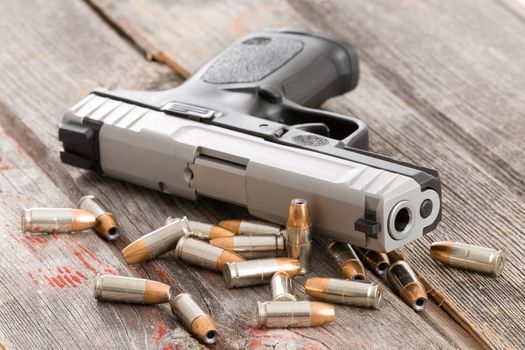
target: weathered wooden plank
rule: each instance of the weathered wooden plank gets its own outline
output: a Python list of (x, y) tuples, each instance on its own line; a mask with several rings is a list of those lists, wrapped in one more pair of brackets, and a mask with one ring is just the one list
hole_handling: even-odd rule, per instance
[[(426, 4), (407, 2), (400, 5), (386, 2), (367, 4), (348, 2), (290, 2), (296, 13), (290, 13), (289, 5), (279, 2), (251, 3), (249, 10), (243, 5), (231, 4), (225, 14), (233, 19), (246, 18), (241, 27), (225, 25), (221, 17), (221, 37), (217, 38), (214, 18), (208, 14), (221, 10), (223, 5), (205, 4), (202, 12), (195, 7), (128, 1), (124, 7), (102, 0), (90, 0), (130, 36), (140, 33), (142, 42), (137, 40), (138, 46), (146, 42), (150, 52), (160, 51), (182, 67), (182, 72), (195, 70), (199, 60), (183, 57), (194, 41), (205, 42), (212, 47), (222, 40), (228, 42), (238, 36), (261, 27), (256, 21), (271, 16), (263, 25), (281, 22), (292, 26), (305, 23), (346, 38), (358, 46), (363, 64), (362, 79), (358, 90), (330, 103), (327, 107), (343, 113), (348, 110), (371, 123), (371, 149), (412, 162), (436, 166), (442, 171), (444, 184), (444, 223), (434, 235), (408, 248), (412, 262), (451, 298), (465, 318), (472, 319), (483, 339), (494, 346), (504, 347), (523, 343), (515, 329), (522, 329), (519, 305), (506, 306), (514, 299), (519, 300), (523, 297), (518, 275), (523, 257), (518, 224), (523, 221), (523, 181), (524, 159), (522, 103), (516, 94), (523, 89), (525, 81), (518, 73), (523, 70), (523, 21), (496, 3), (463, 3), (443, 2)], [(442, 268), (427, 259), (429, 239), (436, 240), (445, 238), (461, 240), (509, 249), (511, 262), (504, 277), (495, 279)], [(182, 18), (200, 13), (208, 24), (191, 27), (182, 26), (173, 31), (156, 25), (155, 17), (148, 14), (162, 12), (165, 18)], [(484, 293), (472, 293), (481, 284), (486, 284)], [(485, 326), (487, 313), (494, 319)], [(453, 280), (461, 280), (465, 285), (457, 284)]]
[[(28, 152), (45, 175), (39, 175), (39, 182), (47, 175), (49, 186), (38, 189), (40, 205), (72, 205), (81, 194), (94, 193), (121, 219), (122, 237), (114, 244), (104, 244), (92, 233), (70, 240), (65, 236), (56, 236), (58, 248), (64, 246), (63, 258), (52, 249), (44, 257), (58, 262), (63, 270), (70, 261), (76, 242), (91, 252), (104, 264), (125, 274), (132, 272), (136, 275), (166, 281), (183, 290), (193, 293), (217, 320), (223, 334), (219, 348), (284, 347), (291, 343), (298, 347), (344, 348), (349, 347), (438, 347), (461, 346), (469, 343), (455, 334), (438, 333), (388, 291), (386, 306), (379, 311), (338, 308), (338, 322), (325, 328), (311, 329), (260, 331), (254, 327), (254, 301), (268, 299), (268, 287), (226, 291), (219, 275), (175, 263), (172, 254), (129, 270), (123, 263), (118, 250), (130, 241), (160, 225), (167, 214), (186, 215), (196, 219), (210, 221), (233, 216), (247, 216), (243, 210), (208, 200), (192, 203), (60, 165), (57, 154), (60, 147), (56, 139), (57, 126), (64, 111), (93, 87), (101, 85), (125, 88), (143, 87), (143, 80), (169, 76), (162, 69), (141, 63), (137, 54), (114, 34), (99, 29), (105, 25), (89, 16), (89, 11), (79, 4), (67, 2), (47, 5), (37, 12), (30, 11), (32, 5), (21, 2), (3, 2), (3, 11), (13, 13), (29, 8), (22, 16), (8, 16), (13, 21), (5, 25), (1, 35), (12, 38), (8, 58), (1, 62), (3, 73), (0, 91), (4, 97), (0, 121), (20, 142), (20, 147)], [(34, 307), (39, 324), (28, 324), (27, 332), (39, 335), (43, 344), (51, 343), (50, 347), (133, 347), (196, 346), (196, 342), (177, 326), (166, 307), (154, 308), (106, 304), (92, 304), (91, 286), (83, 283), (73, 293), (64, 287), (58, 290), (64, 295), (51, 301), (48, 309), (65, 310), (55, 313)], [(5, 325), (0, 336), (22, 348), (41, 345), (27, 342), (10, 327)], [(318, 261), (320, 274), (337, 274), (325, 255), (317, 247), (313, 258)], [(16, 232), (18, 221), (17, 211), (12, 208), (6, 212), (9, 222), (5, 232)], [(86, 336), (70, 331), (75, 341), (64, 339), (68, 331), (51, 329), (51, 324), (61, 323), (65, 329), (82, 329)], [(21, 265), (17, 255), (6, 253), (12, 263), (7, 270), (14, 275)], [(97, 319), (90, 327), (78, 327), (77, 319)], [(12, 192), (31, 193), (32, 189), (18, 188), (17, 179), (13, 179)], [(51, 186), (54, 182), (64, 194), (52, 200), (46, 199), (57, 191)], [(11, 302), (1, 309), (6, 318), (14, 310)], [(17, 280), (2, 279), (3, 285), (12, 289)], [(10, 299), (17, 302), (27, 295), (21, 292)], [(74, 25), (66, 20), (65, 12), (75, 18)], [(88, 271), (95, 272), (81, 260), (77, 259)], [(56, 336), (58, 340), (52, 344), (49, 336)], [(64, 21), (54, 21), (58, 13)], [(40, 266), (29, 259), (31, 267)], [(42, 296), (49, 297), (49, 292), (41, 291)], [(45, 62), (53, 62), (52, 69)], [(99, 269), (88, 262), (95, 270)]]

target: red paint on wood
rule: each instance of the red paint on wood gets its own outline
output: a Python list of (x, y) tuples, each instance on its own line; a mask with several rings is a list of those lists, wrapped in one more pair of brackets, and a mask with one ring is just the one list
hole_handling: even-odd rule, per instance
[(70, 268), (66, 267), (64, 267), (65, 272), (67, 273), (71, 273), (71, 272)]
[(31, 272), (28, 272), (28, 276), (30, 277), (34, 284), (38, 286), (39, 284), (39, 282), (34, 276)]
[(167, 274), (160, 268), (155, 267), (154, 269), (157, 274), (160, 281), (164, 283), (169, 284), (170, 280)]
[(87, 280), (88, 278), (85, 274), (80, 271), (76, 270), (78, 271), (75, 271), (76, 274), (82, 278), (82, 279)]
[(55, 283), (54, 282), (49, 276), (45, 275), (44, 276), (44, 277), (48, 282), (51, 287), (55, 287)]
[(155, 334), (152, 338), (154, 342), (159, 343), (162, 338), (166, 335), (168, 331), (166, 327), (163, 322), (159, 322), (159, 324), (157, 330)]
[(63, 275), (63, 277), (69, 284), (70, 285), (75, 288), (77, 288), (77, 286), (73, 281), (68, 275)]
[[(51, 277), (51, 279), (58, 287), (63, 288), (65, 287), (65, 282), (61, 282), (58, 278), (59, 277)], [(62, 279), (61, 279), (62, 281), (64, 280)]]
[(0, 171), (8, 170), (12, 170), (13, 168), (12, 166), (5, 164), (4, 165), (0, 165)]
[(82, 246), (82, 245), (75, 241), (71, 239), (74, 244), (82, 251), (94, 260), (100, 264), (103, 264), (103, 261), (92, 252)]
[(63, 269), (59, 267), (58, 266), (57, 271), (60, 273), (64, 273)]
[(77, 283), (80, 283), (78, 284), (82, 283), (82, 280), (77, 276), (72, 274), (68, 276), (70, 277), (70, 278)]
[(94, 273), (95, 273), (96, 275), (97, 271), (82, 255), (78, 252), (74, 252), (75, 257), (77, 257), (77, 258), (83, 265)]

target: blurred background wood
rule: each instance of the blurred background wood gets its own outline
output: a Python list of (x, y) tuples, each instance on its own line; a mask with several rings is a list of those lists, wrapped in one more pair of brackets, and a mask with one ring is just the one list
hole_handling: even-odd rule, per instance
[[(483, 1), (478, 2), (298, 1), (181, 1), (173, 2), (130, 0), (46, 1), (10, 0), (0, 3), (0, 34), (4, 47), (0, 62), (0, 113), (2, 161), (0, 165), (0, 205), (2, 209), (0, 232), (0, 318), (0, 341), (12, 348), (192, 348), (200, 346), (171, 315), (168, 307), (131, 306), (96, 302), (91, 293), (95, 272), (114, 273), (160, 280), (194, 295), (219, 324), (222, 336), (217, 348), (440, 348), (470, 348), (482, 345), (499, 348), (522, 348), (525, 344), (523, 273), (525, 256), (520, 224), (525, 221), (524, 184), (524, 102), (521, 95), (525, 88), (525, 21), (506, 3)], [(433, 234), (402, 249), (411, 263), (474, 329), (471, 336), (434, 303), (417, 315), (388, 290), (385, 305), (378, 311), (337, 306), (337, 321), (321, 329), (259, 330), (254, 327), (255, 301), (269, 298), (268, 286), (226, 291), (220, 275), (177, 263), (171, 253), (146, 264), (128, 267), (119, 251), (131, 241), (163, 224), (166, 215), (186, 215), (192, 219), (211, 222), (230, 217), (249, 217), (244, 209), (209, 200), (190, 202), (63, 165), (58, 156), (57, 128), (64, 112), (95, 87), (156, 90), (176, 86), (195, 69), (235, 39), (251, 31), (283, 26), (308, 28), (342, 37), (358, 47), (361, 63), (361, 79), (357, 90), (331, 100), (323, 107), (341, 113), (352, 113), (369, 123), (371, 150), (403, 160), (438, 168), (442, 174), (444, 198), (443, 222)], [(94, 232), (35, 236), (19, 232), (19, 208), (33, 206), (73, 206), (83, 194), (94, 194), (115, 213), (122, 226), (121, 237), (114, 243), (104, 243)], [(509, 263), (499, 279), (445, 268), (430, 260), (427, 253), (430, 242), (446, 238), (502, 248), (509, 252)], [(337, 270), (322, 251), (327, 239), (316, 237), (315, 275), (337, 275)], [(299, 298), (306, 298), (303, 292), (304, 279), (298, 279)]]

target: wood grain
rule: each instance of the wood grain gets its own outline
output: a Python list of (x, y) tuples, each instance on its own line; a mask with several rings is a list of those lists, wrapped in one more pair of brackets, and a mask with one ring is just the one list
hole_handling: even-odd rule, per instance
[[(362, 63), (361, 82), (356, 91), (328, 103), (326, 107), (341, 113), (354, 113), (371, 125), (371, 148), (375, 151), (415, 163), (436, 167), (441, 170), (444, 186), (444, 222), (433, 235), (407, 247), (405, 251), (419, 271), (456, 306), (458, 312), (474, 325), (481, 341), (496, 347), (522, 347), (524, 341), (521, 335), (525, 326), (521, 321), (523, 314), (523, 284), (519, 275), (523, 268), (524, 256), (519, 224), (524, 221), (524, 192), (523, 173), (525, 169), (523, 103), (518, 95), (524, 90), (525, 82), (520, 73), (524, 71), (525, 23), (509, 6), (494, 2), (440, 2), (416, 3), (407, 1), (400, 4), (382, 1), (365, 4), (351, 1), (304, 1), (251, 3), (247, 8), (245, 4), (229, 3), (228, 11), (221, 11), (224, 4), (207, 4), (204, 9), (130, 0), (122, 7), (105, 0), (89, 0), (133, 38), (139, 32), (149, 48), (159, 51), (182, 67), (181, 72), (193, 71), (206, 56), (197, 61), (198, 49), (189, 61), (186, 54), (195, 41), (216, 48), (216, 42), (224, 43), (247, 32), (280, 23), (290, 26), (305, 26), (344, 37), (358, 47)], [(429, 260), (427, 253), (430, 241), (450, 239), (503, 248), (511, 255), (505, 274), (498, 279), (447, 269)], [(207, 25), (182, 26), (172, 31), (156, 25), (156, 17), (147, 14), (162, 12), (164, 18), (206, 18)], [(223, 15), (216, 22), (210, 14), (214, 11)], [(241, 22), (243, 26), (232, 26), (239, 18), (252, 19)], [(230, 16), (231, 21), (224, 23), (225, 16)], [(220, 24), (220, 38), (216, 30)]]
[[(193, 294), (217, 322), (222, 332), (218, 348), (283, 348), (287, 346), (325, 348), (422, 348), (473, 347), (472, 340), (434, 305), (420, 317), (388, 291), (385, 306), (379, 311), (337, 307), (337, 321), (325, 328), (261, 331), (253, 327), (255, 301), (269, 298), (269, 287), (226, 290), (219, 275), (176, 263), (172, 253), (137, 267), (127, 268), (119, 252), (126, 244), (162, 224), (167, 215), (187, 215), (192, 219), (215, 223), (219, 218), (248, 217), (244, 210), (214, 201), (189, 202), (64, 166), (58, 161), (57, 127), (64, 111), (96, 86), (149, 89), (176, 84), (179, 79), (165, 68), (143, 61), (135, 47), (152, 57), (166, 62), (184, 74), (191, 71), (234, 39), (246, 32), (271, 26), (302, 25), (308, 21), (326, 30), (353, 39), (348, 35), (319, 20), (324, 10), (334, 19), (340, 5), (306, 6), (281, 2), (185, 2), (167, 5), (160, 2), (128, 1), (118, 3), (92, 0), (93, 5), (113, 26), (106, 25), (89, 7), (77, 2), (37, 3), (12, 0), (0, 4), (2, 13), (17, 13), (4, 21), (0, 36), (7, 38), (7, 53), (0, 62), (0, 122), (19, 144), (8, 140), (7, 165), (21, 172), (8, 178), (1, 172), (0, 186), (6, 225), (1, 227), (2, 243), (2, 267), (7, 266), (5, 277), (0, 278), (2, 295), (10, 295), (9, 302), (0, 302), (0, 315), (18, 326), (13, 328), (5, 321), (0, 327), (0, 339), (20, 348), (49, 347), (144, 348), (195, 347), (199, 344), (171, 317), (167, 307), (142, 307), (96, 303), (91, 295), (91, 286), (84, 282), (74, 288), (55, 286), (26, 269), (33, 268), (60, 282), (58, 266), (74, 263), (87, 278), (97, 270), (114, 269), (123, 274), (156, 279)], [(485, 229), (493, 225), (487, 218), (495, 210), (497, 222), (510, 232), (500, 244), (518, 244), (511, 258), (521, 262), (515, 221), (507, 217), (507, 210), (513, 210), (519, 217), (523, 212), (521, 197), (514, 193), (504, 171), (499, 175), (478, 160), (457, 134), (449, 135), (431, 121), (423, 109), (411, 108), (385, 81), (392, 77), (367, 60), (368, 54), (359, 91), (330, 102), (327, 107), (340, 112), (354, 112), (372, 125), (372, 149), (403, 159), (447, 168), (446, 219), (437, 234), (450, 235), (454, 229), (461, 235), (471, 233), (463, 227), (473, 220), (482, 224), (467, 237), (487, 243)], [(116, 214), (123, 228), (121, 239), (107, 245), (91, 232), (73, 239), (46, 237), (51, 243), (42, 260), (30, 246), (41, 244), (39, 239), (13, 250), (14, 243), (3, 238), (12, 233), (18, 239), (18, 214), (14, 205), (70, 205), (87, 192), (95, 194)], [(522, 296), (511, 283), (520, 267), (513, 265), (504, 289), (500, 291), (492, 279), (439, 268), (437, 277), (428, 278), (440, 287), (453, 285), (456, 289), (446, 291), (459, 304), (463, 303), (461, 293), (488, 282), (483, 301), (500, 302), (491, 298), (507, 291), (514, 297)], [(435, 271), (436, 265), (424, 258), (426, 241), (412, 246), (408, 254), (422, 272)], [(314, 257), (319, 266), (315, 274), (337, 276), (337, 271), (319, 247), (327, 242), (318, 237)], [(510, 314), (502, 310), (483, 330), (496, 346), (509, 346), (506, 334), (494, 339), (495, 326), (500, 327), (502, 318)], [(466, 306), (469, 315), (483, 315), (473, 305), (480, 295), (469, 292)], [(17, 329), (25, 329), (39, 337), (23, 338)], [(299, 298), (305, 298), (302, 279), (298, 279)], [(485, 208), (484, 198), (497, 199), (491, 207)], [(459, 276), (466, 280), (465, 285), (449, 282)], [(36, 287), (18, 290), (22, 279), (26, 275), (24, 284)], [(100, 263), (75, 243), (98, 257)], [(508, 325), (517, 329), (521, 326), (510, 320)], [(50, 291), (37, 288), (44, 285), (55, 288)], [(429, 148), (419, 147), (422, 141), (428, 142)], [(33, 178), (21, 174), (33, 171)], [(449, 167), (449, 159), (458, 157)], [(463, 188), (473, 180), (472, 188)]]

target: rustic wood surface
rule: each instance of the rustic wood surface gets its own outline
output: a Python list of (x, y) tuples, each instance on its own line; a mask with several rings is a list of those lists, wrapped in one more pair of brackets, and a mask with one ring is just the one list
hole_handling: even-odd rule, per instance
[[(193, 294), (218, 322), (222, 335), (217, 348), (467, 348), (482, 345), (501, 348), (524, 347), (522, 274), (524, 257), (519, 225), (525, 221), (523, 137), (525, 126), (520, 92), (525, 89), (525, 79), (518, 74), (525, 69), (525, 21), (498, 2), (390, 3), (275, 1), (169, 2), (132, 0), (117, 2), (103, 0), (42, 2), (10, 0), (0, 3), (0, 36), (5, 46), (0, 61), (0, 113), (2, 162), (0, 166), (0, 236), (0, 341), (10, 348), (192, 348), (200, 346), (171, 315), (168, 308), (99, 303), (92, 296), (92, 281), (96, 271), (156, 279)], [(337, 322), (322, 328), (262, 331), (254, 328), (254, 301), (268, 299), (268, 287), (226, 290), (218, 274), (176, 263), (172, 253), (137, 267), (127, 267), (119, 251), (133, 240), (161, 225), (167, 215), (184, 215), (207, 222), (230, 217), (247, 217), (245, 210), (210, 200), (189, 202), (60, 164), (57, 129), (64, 111), (97, 86), (137, 89), (161, 89), (179, 84), (182, 79), (165, 66), (144, 60), (152, 57), (185, 76), (234, 39), (250, 31), (277, 26), (303, 26), (344, 37), (359, 48), (362, 78), (356, 91), (328, 102), (325, 108), (342, 113), (350, 111), (370, 124), (371, 149), (391, 156), (441, 169), (444, 187), (444, 220), (434, 234), (403, 249), (410, 261), (435, 289), (443, 293), (470, 327), (471, 336), (435, 304), (417, 315), (388, 290), (384, 306), (378, 312), (337, 306)], [(19, 208), (31, 206), (72, 206), (84, 194), (95, 194), (116, 214), (122, 225), (121, 237), (114, 243), (106, 243), (93, 233), (35, 236), (19, 232)], [(446, 238), (499, 247), (509, 251), (509, 261), (503, 276), (495, 278), (443, 268), (426, 257), (429, 242)], [(325, 239), (317, 238), (314, 259), (319, 263), (314, 275), (337, 275), (336, 269), (321, 251)], [(302, 288), (305, 279), (298, 279), (299, 298), (305, 298)]]

